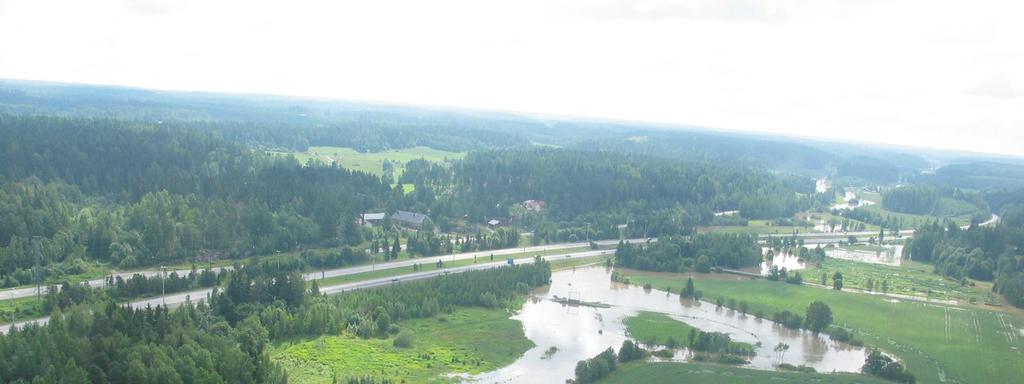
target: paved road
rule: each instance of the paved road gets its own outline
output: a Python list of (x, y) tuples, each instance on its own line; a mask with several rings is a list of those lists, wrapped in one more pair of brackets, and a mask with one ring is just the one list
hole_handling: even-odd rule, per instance
[[(35, 296), (37, 292), (37, 287), (30, 287), (28, 288), (17, 288), (4, 290), (0, 290), (0, 300), (7, 300)], [(142, 270), (140, 271), (115, 273), (107, 276), (120, 277), (127, 280), (136, 274), (140, 274), (146, 277), (153, 277), (161, 275), (159, 270)], [(106, 287), (107, 277), (81, 282), (81, 284), (87, 284), (92, 287)], [(178, 270), (170, 269), (165, 272), (169, 275), (173, 272), (177, 272), (180, 275), (187, 275), (192, 269), (182, 269)], [(232, 269), (231, 266), (219, 267), (211, 269), (218, 272), (223, 269)], [(44, 285), (41, 289), (44, 296), (48, 291), (48, 286)]]
[[(834, 232), (830, 233), (812, 232), (794, 234), (798, 238), (805, 239), (805, 244), (835, 243), (841, 240), (845, 240), (850, 236), (861, 237), (876, 236), (879, 231), (861, 231), (857, 232)], [(782, 238), (794, 236), (793, 234), (759, 234), (759, 239), (776, 238)], [(999, 222), (999, 216), (993, 213), (990, 218), (984, 222), (978, 224), (981, 226), (989, 226)], [(914, 233), (913, 229), (899, 231), (900, 238), (906, 238), (913, 237)], [(966, 229), (970, 225), (966, 225), (960, 227)], [(887, 238), (891, 238), (888, 232), (886, 232)]]
[[(448, 274), (501, 267), (508, 264), (506, 260), (489, 262), (460, 267), (412, 273), (391, 277), (382, 278), (322, 287), (320, 289), (322, 293), (330, 295), (352, 290), (369, 288), (408, 281), (413, 281)], [(212, 287), (188, 292), (169, 294), (163, 297), (132, 301), (126, 304), (133, 307), (141, 307), (163, 305), (174, 308), (189, 300), (193, 301), (206, 300), (212, 291)], [(593, 250), (575, 253), (546, 256), (541, 258), (551, 261), (586, 258), (613, 254), (615, 250)], [(48, 317), (15, 322), (14, 326), (22, 327), (28, 324), (46, 324)], [(533, 263), (533, 256), (514, 260), (516, 264)], [(11, 324), (0, 326), (0, 333), (10, 332)]]
[[(496, 256), (520, 255), (555, 250), (584, 247), (589, 246), (588, 242), (576, 242), (527, 247), (474, 252), (413, 259), (407, 259), (364, 266), (332, 269), (305, 274), (306, 279), (322, 278), (355, 274), (380, 269), (407, 267), (417, 264), (435, 263), (439, 260), (447, 261), (489, 257), (492, 254)], [(25, 288), (19, 288), (0, 290), (0, 301), (35, 296), (38, 291), (34, 286)], [(159, 270), (146, 270), (142, 271), (116, 273), (112, 276), (127, 279), (136, 274), (141, 274), (147, 277), (153, 277), (161, 275)], [(106, 287), (107, 277), (82, 282), (93, 287)], [(187, 275), (192, 269), (182, 269), (180, 270), (168, 270), (167, 275), (176, 272), (180, 275)], [(604, 240), (595, 242), (604, 246), (617, 244), (618, 240)], [(216, 271), (233, 269), (231, 266), (211, 268)], [(42, 294), (47, 294), (48, 286), (42, 286)], [(630, 241), (639, 241), (639, 239), (633, 239)]]

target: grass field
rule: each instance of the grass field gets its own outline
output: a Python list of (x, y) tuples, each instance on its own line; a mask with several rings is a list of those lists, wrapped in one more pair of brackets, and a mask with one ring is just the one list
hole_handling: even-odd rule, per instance
[(384, 174), (383, 163), (387, 160), (395, 163), (395, 169), (394, 180), (398, 180), (404, 171), (404, 165), (409, 161), (419, 159), (440, 163), (461, 158), (465, 155), (464, 153), (439, 150), (427, 147), (418, 147), (380, 152), (361, 153), (347, 147), (310, 147), (304, 152), (270, 152), (279, 155), (293, 154), (303, 165), (310, 160), (318, 161), (329, 164), (336, 162), (343, 167), (347, 169), (364, 172), (381, 176)]
[(975, 287), (965, 286), (934, 273), (931, 265), (918, 262), (904, 260), (900, 267), (859, 262), (825, 257), (820, 268), (812, 263), (807, 263), (807, 269), (801, 272), (805, 281), (820, 283), (820, 274), (825, 273), (828, 278), (828, 285), (832, 284), (832, 276), (837, 271), (843, 273), (844, 287), (867, 290), (867, 279), (873, 280), (873, 291), (882, 292), (882, 281), (888, 280), (889, 286), (888, 293), (916, 296), (941, 300), (956, 300), (962, 304), (974, 303), (981, 305), (987, 302), (999, 300), (990, 291), (990, 285), (983, 285)]
[(802, 233), (813, 231), (813, 227), (777, 226), (771, 225), (771, 221), (767, 220), (749, 220), (747, 226), (723, 226), (703, 227), (699, 228), (699, 232), (729, 233), (750, 234), (790, 234), (797, 231)]
[[(804, 314), (808, 303), (819, 299), (831, 307), (835, 320), (834, 324), (852, 329), (857, 337), (868, 344), (895, 354), (904, 361), (920, 382), (1003, 383), (1018, 382), (1024, 375), (1024, 356), (1021, 351), (1024, 346), (1021, 341), (1024, 318), (1019, 311), (1010, 309), (1005, 312), (963, 307), (937, 305), (911, 301), (892, 301), (884, 297), (751, 279), (729, 280), (698, 280), (695, 287), (703, 292), (706, 301), (722, 297), (749, 301), (752, 312), (763, 311), (766, 315), (782, 309)], [(670, 286), (676, 292), (685, 286), (686, 276), (678, 274), (650, 274), (629, 272), (628, 276), (634, 284), (650, 283), (656, 287)]]
[(510, 364), (535, 345), (525, 336), (521, 322), (509, 318), (507, 311), (475, 308), (464, 308), (443, 316), (447, 321), (441, 321), (439, 317), (399, 322), (398, 327), (414, 334), (412, 348), (398, 348), (393, 346), (393, 339), (362, 339), (347, 335), (335, 335), (277, 343), (272, 347), (271, 358), (287, 370), (290, 383), (331, 383), (336, 372), (340, 378), (364, 376), (388, 377), (399, 383), (452, 382), (457, 380), (442, 375), (449, 373), (482, 373)]
[(685, 344), (689, 334), (695, 328), (683, 322), (672, 318), (664, 314), (644, 311), (624, 319), (623, 323), (629, 336), (639, 341), (644, 342), (653, 340), (655, 344), (662, 345), (666, 345), (668, 337), (671, 337), (679, 343)]
[(699, 384), (712, 384), (733, 383), (754, 384), (769, 383), (773, 384), (820, 383), (845, 384), (874, 384), (893, 383), (881, 379), (863, 375), (851, 374), (832, 374), (812, 373), (778, 372), (746, 369), (728, 366), (699, 363), (682, 363), (660, 362), (651, 363), (637, 362), (622, 365), (605, 379), (599, 382), (605, 384), (628, 383), (663, 384), (676, 383)]

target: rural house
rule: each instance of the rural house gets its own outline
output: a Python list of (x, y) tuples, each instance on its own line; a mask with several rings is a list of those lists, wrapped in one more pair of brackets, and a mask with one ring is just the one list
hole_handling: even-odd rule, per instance
[(431, 221), (427, 215), (418, 213), (398, 210), (390, 217), (393, 223), (413, 228), (421, 228), (425, 223)]

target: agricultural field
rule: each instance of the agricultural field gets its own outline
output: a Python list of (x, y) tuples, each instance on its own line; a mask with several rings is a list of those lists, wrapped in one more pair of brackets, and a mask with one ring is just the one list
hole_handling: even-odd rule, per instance
[(385, 172), (383, 164), (386, 160), (394, 163), (394, 169), (393, 180), (398, 180), (404, 171), (404, 166), (409, 160), (424, 159), (431, 162), (442, 163), (462, 158), (466, 153), (444, 151), (422, 146), (381, 152), (362, 153), (346, 147), (331, 147), (315, 146), (309, 148), (304, 152), (270, 152), (274, 154), (282, 155), (293, 154), (303, 165), (310, 160), (323, 162), (327, 164), (337, 163), (347, 169), (383, 176)]
[[(998, 302), (997, 296), (990, 292), (991, 283), (975, 282), (976, 286), (962, 285), (958, 282), (934, 273), (931, 265), (913, 261), (903, 260), (900, 267), (876, 264), (872, 264), (826, 257), (819, 266), (809, 262), (806, 269), (801, 272), (805, 282), (820, 284), (822, 273), (827, 276), (827, 285), (832, 285), (832, 277), (835, 272), (842, 272), (844, 287), (883, 293), (883, 282), (888, 281), (888, 288), (884, 293), (915, 296), (919, 298), (946, 301), (955, 300), (959, 305), (993, 303)], [(872, 286), (868, 288), (868, 280), (872, 280)]]
[(426, 319), (409, 320), (398, 323), (399, 329), (413, 333), (411, 348), (400, 348), (393, 345), (394, 336), (384, 339), (363, 339), (350, 335), (326, 335), (311, 339), (302, 339), (276, 343), (271, 350), (271, 359), (281, 364), (288, 371), (290, 383), (331, 383), (336, 374), (340, 379), (372, 375), (390, 377), (396, 382), (413, 383), (440, 382), (455, 382), (457, 378), (445, 377), (446, 374), (467, 373), (472, 374), (490, 371), (511, 363), (535, 345), (525, 336), (521, 322), (511, 319), (507, 311), (476, 308), (461, 308), (452, 313)]
[[(920, 382), (1002, 383), (1017, 382), (1024, 376), (1024, 357), (1021, 350), (1024, 346), (1021, 341), (1024, 316), (1019, 310), (1003, 307), (1004, 311), (934, 304), (888, 298), (881, 296), (789, 284), (756, 279), (731, 279), (727, 280), (697, 280), (696, 289), (701, 290), (708, 301), (720, 297), (746, 300), (755, 314), (759, 311), (769, 315), (775, 311), (786, 310), (803, 313), (810, 302), (818, 300), (828, 303), (835, 317), (834, 325), (851, 329), (856, 337), (869, 345), (897, 355)], [(626, 270), (626, 274), (635, 285), (649, 283), (656, 287), (669, 287), (676, 292), (685, 286), (686, 274), (651, 274)]]
[(604, 384), (635, 383), (663, 384), (684, 382), (688, 384), (708, 384), (731, 383), (757, 384), (766, 383), (775, 384), (820, 383), (843, 384), (880, 384), (893, 382), (864, 375), (850, 374), (803, 373), (793, 372), (778, 372), (747, 369), (728, 366), (703, 363), (645, 362), (636, 362), (621, 365), (600, 383)]

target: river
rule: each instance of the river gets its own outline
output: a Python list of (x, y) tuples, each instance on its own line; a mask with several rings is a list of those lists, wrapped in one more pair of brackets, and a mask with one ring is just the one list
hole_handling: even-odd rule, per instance
[[(780, 341), (791, 346), (782, 358), (785, 363), (814, 367), (818, 372), (858, 372), (866, 355), (865, 349), (833, 341), (828, 336), (787, 329), (767, 320), (762, 320), (724, 308), (717, 310), (714, 304), (680, 299), (678, 295), (612, 282), (610, 269), (603, 267), (585, 267), (553, 273), (551, 285), (538, 289), (514, 318), (522, 322), (526, 334), (536, 345), (513, 364), (497, 370), (465, 378), (468, 382), (491, 383), (562, 383), (573, 376), (577, 361), (592, 357), (609, 347), (617, 349), (627, 337), (622, 320), (641, 311), (660, 312), (704, 330), (728, 333), (734, 340), (754, 344), (761, 343), (746, 368), (773, 370), (779, 356), (772, 350)], [(610, 304), (609, 308), (564, 305), (549, 300), (556, 296)], [(690, 355), (684, 350), (677, 353), (674, 360), (683, 361)], [(545, 352), (552, 346), (559, 348), (553, 355), (545, 356)]]

